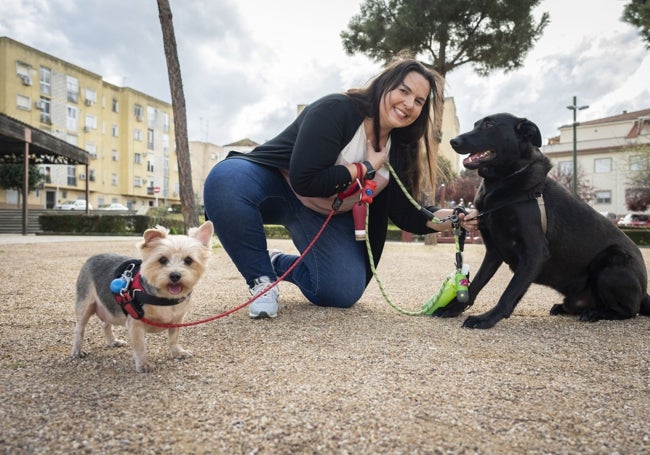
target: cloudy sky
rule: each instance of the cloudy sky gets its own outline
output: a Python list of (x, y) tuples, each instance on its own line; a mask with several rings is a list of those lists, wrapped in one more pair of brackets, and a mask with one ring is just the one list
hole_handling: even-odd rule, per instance
[[(381, 67), (363, 56), (347, 56), (342, 49), (340, 33), (360, 10), (361, 0), (170, 0), (186, 97), (190, 140), (203, 140), (223, 145), (246, 137), (261, 143), (282, 130), (295, 116), (297, 105), (308, 103), (325, 94), (365, 84)], [(620, 21), (623, 7), (629, 0), (543, 0), (535, 15), (549, 11), (551, 22), (520, 70), (508, 73), (496, 72), (482, 79), (468, 65), (448, 74), (445, 94), (455, 99), (462, 132), (471, 128), (474, 121), (490, 113), (508, 112), (529, 118), (538, 124), (545, 140), (558, 134), (557, 127), (572, 122), (572, 112), (566, 109), (575, 94), (579, 104), (591, 106), (579, 112), (578, 120), (584, 121), (650, 107), (650, 55), (636, 29)], [(6, 36), (99, 74), (110, 83), (130, 87), (166, 101), (171, 101), (156, 0), (0, 0), (4, 12), (0, 17), (0, 36)]]

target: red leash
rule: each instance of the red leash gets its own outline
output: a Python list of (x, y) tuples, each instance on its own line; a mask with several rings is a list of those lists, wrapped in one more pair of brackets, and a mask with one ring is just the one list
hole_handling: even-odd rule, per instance
[(197, 325), (209, 322), (229, 315), (245, 307), (254, 301), (259, 297), (278, 285), (298, 264), (310, 250), (321, 235), (327, 225), (334, 214), (336, 210), (332, 209), (322, 226), (313, 239), (303, 252), (287, 271), (274, 282), (270, 285), (262, 292), (240, 305), (227, 311), (205, 319), (183, 323), (160, 323), (153, 321), (151, 321), (143, 317), (139, 319), (141, 321), (149, 325), (164, 328), (177, 328)]

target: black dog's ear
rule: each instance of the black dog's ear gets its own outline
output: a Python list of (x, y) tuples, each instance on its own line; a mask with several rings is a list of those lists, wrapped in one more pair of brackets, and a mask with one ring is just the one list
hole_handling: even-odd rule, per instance
[(521, 122), (517, 124), (516, 130), (520, 137), (526, 140), (536, 147), (541, 147), (542, 141), (541, 134), (537, 125), (530, 121), (526, 119), (521, 119)]

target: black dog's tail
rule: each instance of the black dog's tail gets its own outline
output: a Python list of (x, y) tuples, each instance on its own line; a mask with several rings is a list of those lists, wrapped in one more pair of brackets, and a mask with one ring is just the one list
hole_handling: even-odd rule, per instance
[(640, 313), (641, 315), (645, 315), (650, 316), (650, 297), (647, 293), (642, 300), (641, 302)]

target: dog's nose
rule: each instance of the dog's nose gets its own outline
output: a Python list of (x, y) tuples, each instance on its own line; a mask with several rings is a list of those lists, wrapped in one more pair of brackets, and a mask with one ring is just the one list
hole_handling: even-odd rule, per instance
[(181, 278), (181, 274), (177, 272), (173, 272), (169, 274), (169, 279), (174, 283), (180, 280)]
[(454, 137), (456, 138), (452, 138), (450, 141), (451, 146), (454, 148), (459, 145), (459, 142), (458, 137)]

